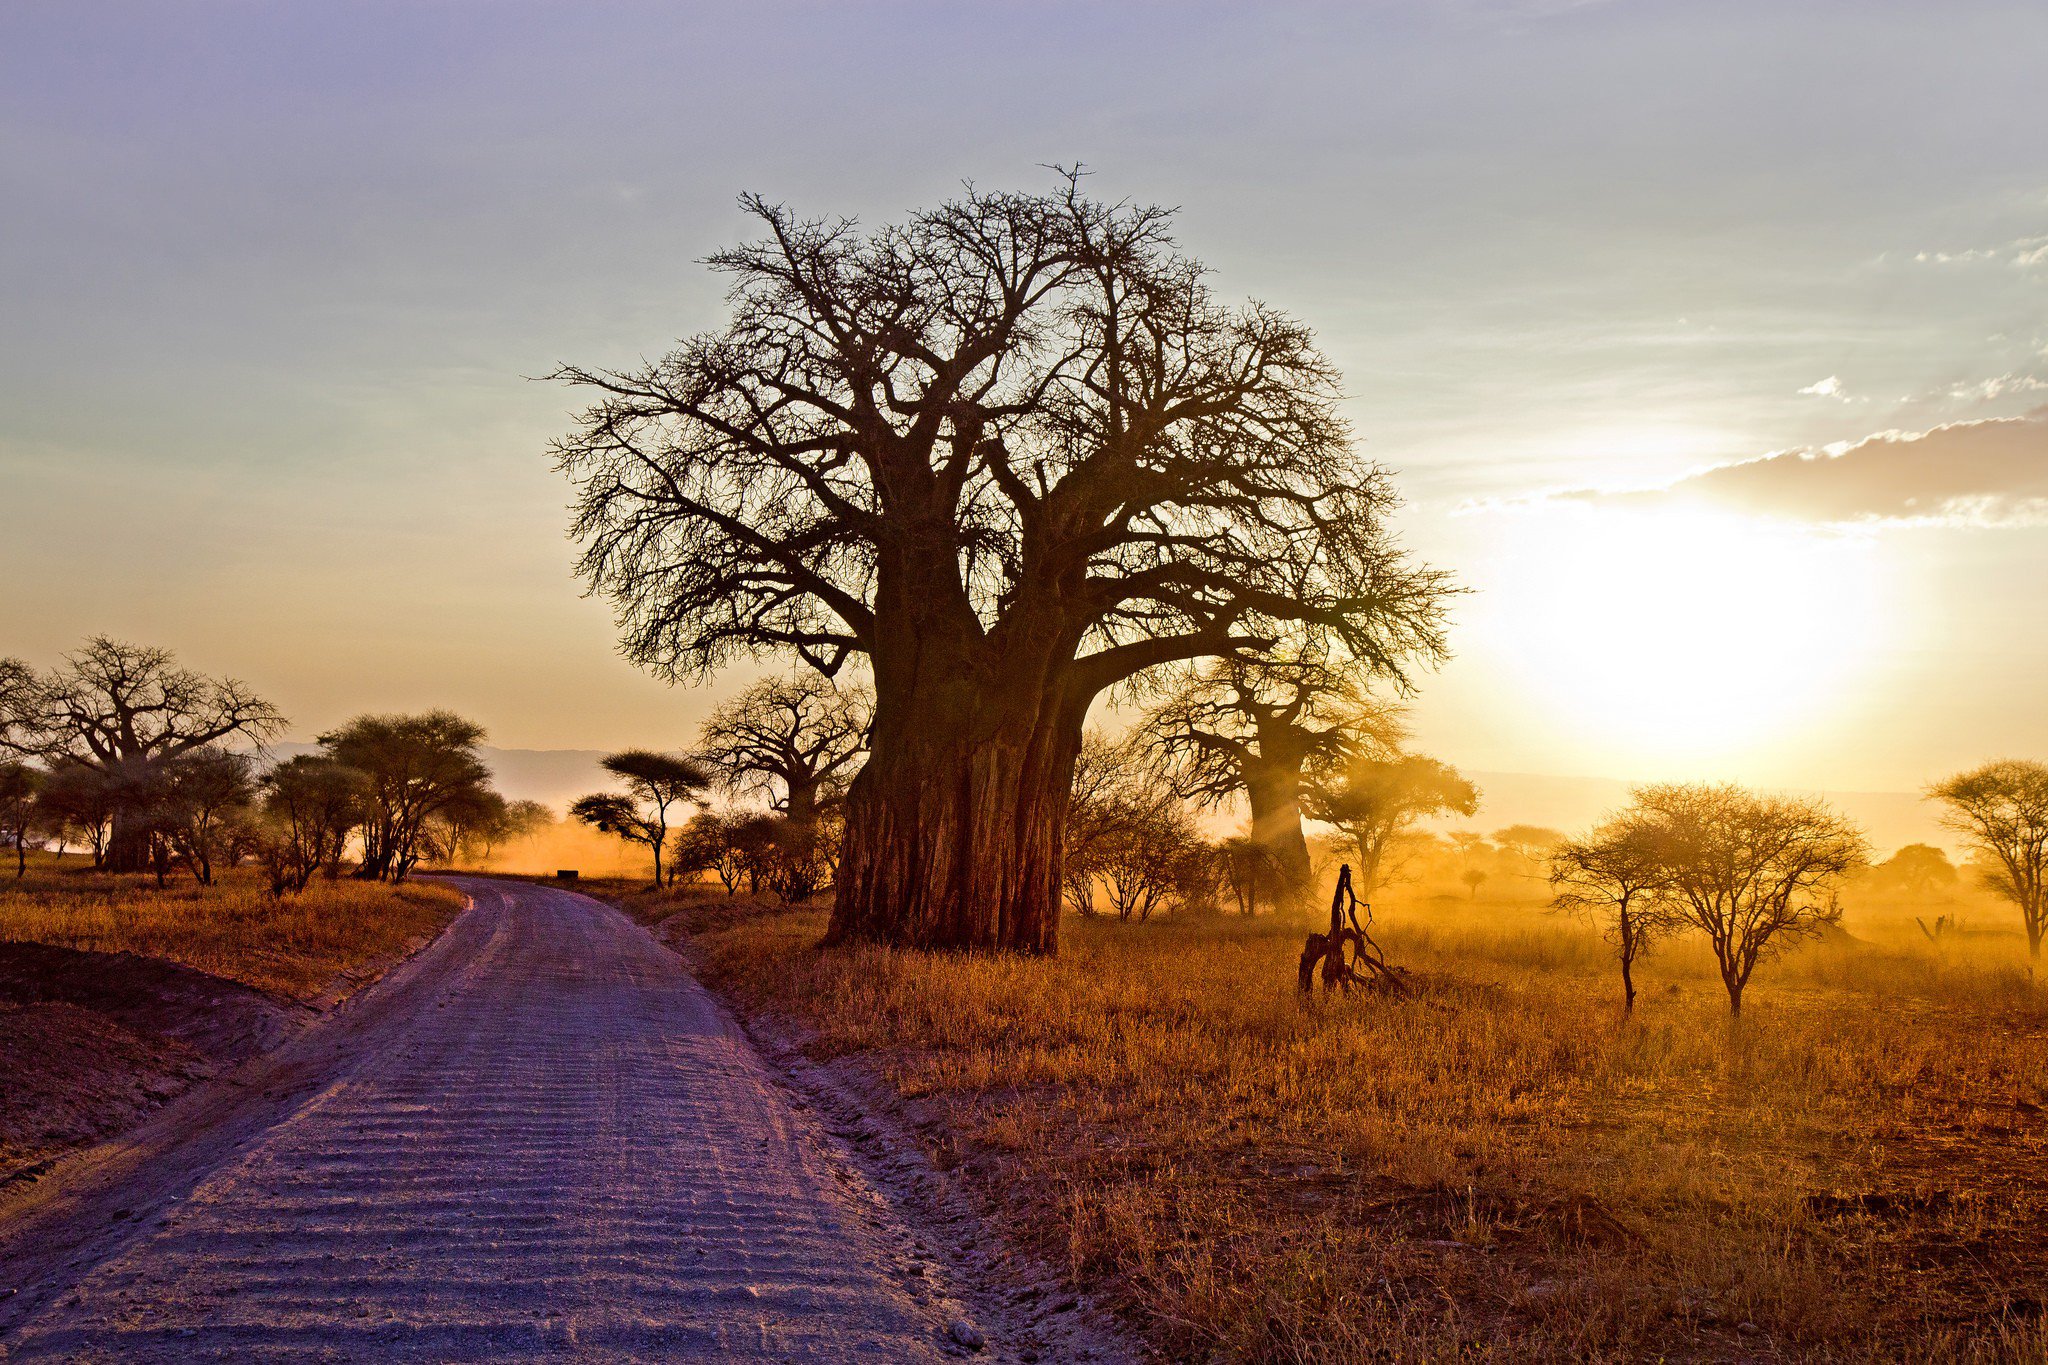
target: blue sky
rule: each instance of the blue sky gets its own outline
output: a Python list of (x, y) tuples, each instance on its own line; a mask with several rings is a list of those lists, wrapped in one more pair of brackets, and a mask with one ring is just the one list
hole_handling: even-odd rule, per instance
[[(365, 707), (453, 704), (480, 716), (502, 743), (537, 747), (679, 742), (709, 698), (669, 692), (615, 659), (608, 616), (570, 581), (561, 486), (541, 449), (566, 424), (567, 396), (528, 379), (561, 361), (619, 364), (718, 321), (719, 286), (694, 262), (745, 232), (733, 199), (746, 190), (877, 223), (973, 181), (1035, 187), (1047, 162), (1087, 162), (1101, 194), (1181, 205), (1180, 236), (1228, 295), (1256, 295), (1310, 320), (1347, 376), (1351, 416), (1373, 456), (1402, 471), (1409, 541), (1468, 582), (1454, 662), (1419, 704), (1424, 742), (1471, 767), (1872, 787), (1907, 785), (1999, 752), (2048, 751), (2039, 699), (2048, 536), (2024, 492), (2048, 456), (2033, 426), (2014, 427), (2006, 514), (1816, 521), (1811, 500), (1774, 506), (1768, 493), (1664, 526), (1661, 512), (1553, 492), (1662, 487), (1704, 467), (2030, 413), (2048, 403), (2048, 111), (2048, 8), (2037, 4), (547, 5), (492, 3), (14, 3), (0, 13), (0, 571), (0, 650), (45, 662), (94, 629), (174, 645), (194, 664), (258, 681), (310, 732)], [(1711, 636), (1764, 613), (1769, 659)], [(1942, 459), (1939, 444), (1909, 447), (1903, 478)], [(1612, 724), (1618, 694), (1654, 703)], [(1823, 466), (1856, 477), (1854, 452)]]

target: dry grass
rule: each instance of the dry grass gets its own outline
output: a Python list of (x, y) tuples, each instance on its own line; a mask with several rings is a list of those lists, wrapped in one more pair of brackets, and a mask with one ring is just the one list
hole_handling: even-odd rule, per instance
[[(1302, 928), (1264, 922), (1134, 926), (1070, 920), (1057, 962), (816, 949), (821, 912), (692, 916), (706, 976), (744, 1006), (800, 1022), (820, 1056), (855, 1056), (944, 1122), (943, 1160), (965, 1162), (1009, 1225), (1115, 1302), (1174, 1358), (1294, 1361), (1459, 1357), (2047, 1360), (2048, 1134), (2048, 998), (2024, 970), (2011, 935), (1983, 935), (1937, 952), (1906, 926), (1804, 950), (1761, 971), (1736, 1028), (1701, 953), (1680, 945), (1651, 963), (1636, 1020), (1623, 1022), (1604, 950), (1591, 932), (1519, 902), (1455, 906), (1422, 898), (1381, 920), (1390, 956), (1416, 971), (1415, 995), (1301, 1005), (1291, 987)], [(653, 919), (665, 903), (641, 896), (634, 912)]]
[(419, 881), (396, 887), (350, 881), (315, 881), (303, 894), (273, 901), (253, 869), (228, 871), (210, 888), (180, 877), (160, 891), (151, 878), (94, 874), (72, 858), (68, 867), (46, 858), (31, 862), (26, 879), (0, 875), (0, 940), (32, 941), (81, 950), (130, 953), (163, 959), (294, 998), (312, 1000), (345, 972), (358, 970), (399, 952), (409, 941), (437, 930), (461, 908), (462, 898), (452, 888)]

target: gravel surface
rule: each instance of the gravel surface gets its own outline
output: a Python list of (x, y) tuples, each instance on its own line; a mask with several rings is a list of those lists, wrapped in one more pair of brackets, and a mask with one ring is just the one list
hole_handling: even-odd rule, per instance
[(478, 879), (459, 882), (474, 904), (434, 945), (272, 1055), (168, 1109), (116, 1151), (90, 1154), (27, 1207), (0, 1210), (0, 1356), (9, 1360), (652, 1359), (913, 1361), (971, 1354), (1008, 1359), (997, 1329), (986, 1332), (851, 1161), (668, 949), (612, 908), (559, 890)]

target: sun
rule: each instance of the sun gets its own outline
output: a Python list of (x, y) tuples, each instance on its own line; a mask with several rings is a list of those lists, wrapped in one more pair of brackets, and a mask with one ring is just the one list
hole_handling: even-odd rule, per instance
[(1502, 651), (1516, 689), (1573, 742), (1643, 772), (1755, 750), (1821, 715), (1870, 662), (1886, 625), (1882, 568), (1873, 539), (1704, 509), (1551, 506), (1511, 518), (1476, 606), (1493, 648)]

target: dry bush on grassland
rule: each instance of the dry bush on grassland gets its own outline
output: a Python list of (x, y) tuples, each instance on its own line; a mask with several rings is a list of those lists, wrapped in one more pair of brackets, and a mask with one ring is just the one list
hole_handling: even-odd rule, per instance
[(1066, 954), (1054, 962), (867, 950), (814, 951), (823, 916), (801, 912), (751, 919), (697, 938), (707, 976), (744, 1004), (799, 1020), (822, 1056), (855, 1054), (944, 1120), (945, 1142), (1015, 1227), (1117, 1303), (1176, 1358), (1310, 1361), (1474, 1355), (1516, 1358), (1720, 1357), (2040, 1359), (2048, 1179), (2039, 1106), (2048, 1101), (2048, 1010), (2038, 989), (1966, 963), (1913, 973), (1872, 949), (1877, 993), (1802, 980), (1809, 953), (1835, 979), (1821, 944), (1758, 978), (1749, 1017), (1731, 1025), (1712, 964), (1676, 947), (1626, 1025), (1598, 938), (1538, 917), (1506, 931), (1385, 925), (1389, 955), (1417, 971), (1415, 996), (1298, 1004), (1292, 991), (1295, 925), (1128, 926), (1068, 920)]
[(462, 898), (451, 888), (421, 881), (398, 885), (315, 878), (302, 893), (273, 900), (256, 868), (224, 869), (210, 888), (182, 878), (159, 890), (150, 879), (67, 869), (46, 860), (21, 881), (0, 881), (0, 940), (31, 941), (87, 951), (128, 952), (166, 960), (302, 1000), (318, 995), (342, 972), (360, 968), (399, 952), (409, 941), (439, 929), (461, 908)]

